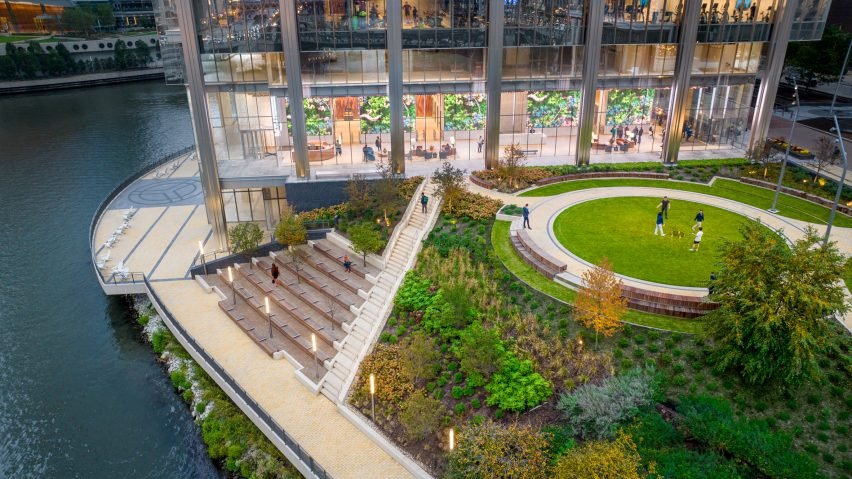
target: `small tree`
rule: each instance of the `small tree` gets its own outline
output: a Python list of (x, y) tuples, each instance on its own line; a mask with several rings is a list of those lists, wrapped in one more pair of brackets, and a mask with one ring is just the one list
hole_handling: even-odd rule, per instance
[(373, 183), (372, 194), (377, 206), (382, 210), (385, 226), (389, 229), (391, 225), (388, 215), (388, 211), (394, 207), (397, 203), (400, 178), (393, 173), (389, 165), (381, 162), (376, 165), (380, 178)]
[(453, 201), (463, 192), (466, 190), (465, 177), (467, 171), (454, 167), (448, 162), (444, 162), (440, 168), (435, 170), (432, 176), (432, 181), (436, 186), (436, 194), (444, 199), (448, 209), (451, 209)]
[(497, 170), (498, 176), (506, 182), (508, 187), (513, 190), (518, 188), (523, 172), (523, 168), (527, 161), (526, 153), (520, 147), (518, 143), (504, 148), (504, 154), (503, 159), (499, 162)]
[(146, 67), (151, 61), (151, 54), (149, 46), (142, 40), (138, 40), (134, 43), (135, 49), (134, 53), (136, 57), (137, 61), (137, 65), (141, 67)]
[(249, 256), (249, 260), (250, 268), (254, 268), (251, 259), (256, 252), (263, 238), (263, 232), (259, 226), (253, 222), (248, 222), (235, 225), (229, 231), (229, 240), (232, 252), (236, 254), (245, 254)]
[(759, 384), (780, 381), (789, 385), (799, 383), (817, 370), (817, 354), (827, 347), (830, 316), (847, 311), (841, 279), (845, 260), (833, 242), (819, 248), (821, 240), (815, 229), (809, 228), (805, 237), (788, 247), (783, 237), (754, 222), (749, 222), (742, 227), (743, 242), (725, 242), (721, 249), (721, 265), (714, 283), (714, 299), (720, 307), (706, 316), (707, 332), (714, 340), (715, 349), (711, 357), (718, 370), (735, 369), (748, 383)]
[(839, 158), (837, 154), (837, 145), (833, 140), (826, 137), (821, 137), (817, 140), (816, 147), (813, 151), (815, 157), (816, 169), (816, 173), (814, 176), (813, 183), (817, 182), (821, 171), (827, 167), (835, 164), (838, 162)]
[(435, 377), (435, 367), (440, 361), (440, 355), (438, 347), (433, 339), (421, 331), (417, 331), (404, 344), (401, 350), (401, 359), (405, 364), (406, 370), (410, 372), (412, 376), (412, 382), (416, 383), (420, 380), (428, 381)]
[(355, 174), (347, 183), (345, 190), (349, 200), (349, 204), (352, 211), (357, 214), (364, 212), (369, 208), (371, 200), (371, 188), (367, 181), (365, 180), (363, 175)]
[(441, 401), (428, 396), (421, 390), (416, 390), (401, 406), (398, 418), (409, 440), (419, 440), (425, 438), (439, 428), (443, 419), (447, 415), (447, 411)]
[(300, 259), (294, 246), (307, 242), (307, 232), (304, 225), (290, 207), (285, 207), (280, 220), (275, 229), (275, 237), (278, 242), (285, 246), (296, 270), (296, 279), (298, 284), (300, 282), (299, 273), (299, 263)]
[(386, 241), (379, 230), (378, 232), (370, 223), (363, 222), (353, 226), (349, 231), (353, 249), (357, 253), (362, 254), (364, 267), (366, 267), (366, 256), (371, 253), (376, 254), (385, 246)]
[(626, 312), (626, 299), (622, 297), (622, 281), (616, 278), (608, 259), (604, 258), (599, 265), (583, 273), (584, 286), (578, 293), (575, 303), (575, 317), (581, 324), (594, 330), (596, 347), (598, 339), (598, 332), (608, 337), (622, 328), (621, 319)]

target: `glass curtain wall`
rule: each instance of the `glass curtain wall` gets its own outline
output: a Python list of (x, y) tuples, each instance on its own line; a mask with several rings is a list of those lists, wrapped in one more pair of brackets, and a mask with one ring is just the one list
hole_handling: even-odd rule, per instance
[(222, 197), (225, 211), (226, 223), (233, 224), (244, 222), (256, 222), (265, 230), (272, 231), (281, 216), (282, 212), (287, 205), (285, 187), (270, 187), (268, 188), (247, 188), (222, 190)]
[(710, 86), (692, 86), (688, 94), (686, 119), (682, 136), (681, 151), (690, 151), (720, 149), (744, 148), (744, 133), (747, 127), (754, 82), (739, 84), (726, 84), (720, 82)]

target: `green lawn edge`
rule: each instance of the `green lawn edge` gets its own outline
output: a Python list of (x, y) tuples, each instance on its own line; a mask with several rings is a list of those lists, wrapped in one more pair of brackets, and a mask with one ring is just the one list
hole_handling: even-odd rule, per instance
[[(665, 180), (641, 179), (623, 179), (601, 179), (575, 180), (551, 184), (521, 193), (520, 197), (547, 197), (578, 190), (605, 187), (617, 187), (628, 186), (672, 189), (706, 194), (744, 203), (764, 210), (771, 207), (774, 194), (774, 190), (748, 185), (731, 179), (717, 178), (712, 185)], [(830, 213), (829, 208), (783, 193), (779, 197), (777, 207), (778, 215), (798, 220), (822, 224), (827, 224)], [(835, 217), (835, 225), (843, 227), (852, 227), (852, 218), (839, 214)]]
[[(513, 248), (510, 238), (510, 221), (496, 220), (492, 228), (491, 237), (492, 246), (497, 256), (510, 272), (532, 288), (561, 302), (572, 305), (576, 296), (576, 292), (547, 278), (525, 262)], [(703, 333), (703, 325), (700, 320), (688, 320), (652, 314), (629, 309), (624, 318), (626, 323), (664, 330), (693, 334)]]

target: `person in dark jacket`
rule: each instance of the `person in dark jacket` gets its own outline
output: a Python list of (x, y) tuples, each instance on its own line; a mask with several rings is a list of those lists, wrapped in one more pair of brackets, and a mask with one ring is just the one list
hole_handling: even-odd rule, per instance
[(697, 228), (701, 228), (703, 224), (704, 219), (704, 215), (703, 210), (700, 209), (696, 215), (694, 219), (695, 223), (691, 230), (695, 231), (696, 229)]

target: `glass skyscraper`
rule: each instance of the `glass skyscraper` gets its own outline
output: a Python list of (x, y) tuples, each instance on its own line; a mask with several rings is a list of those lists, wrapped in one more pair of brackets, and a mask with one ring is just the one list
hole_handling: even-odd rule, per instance
[[(208, 211), (220, 239), (227, 221), (273, 221), (285, 198), (285, 184), (337, 179), (372, 168), (365, 160), (387, 161), (398, 174), (416, 169), (424, 162), (446, 159), (479, 168), (495, 167), (505, 146), (518, 143), (533, 164), (587, 164), (621, 155), (622, 161), (643, 159), (668, 162), (712, 154), (735, 156), (766, 137), (788, 41), (818, 40), (821, 35), (831, 0), (171, 0), (155, 0), (166, 79), (188, 89)], [(761, 79), (754, 110), (751, 104), (757, 79)]]

